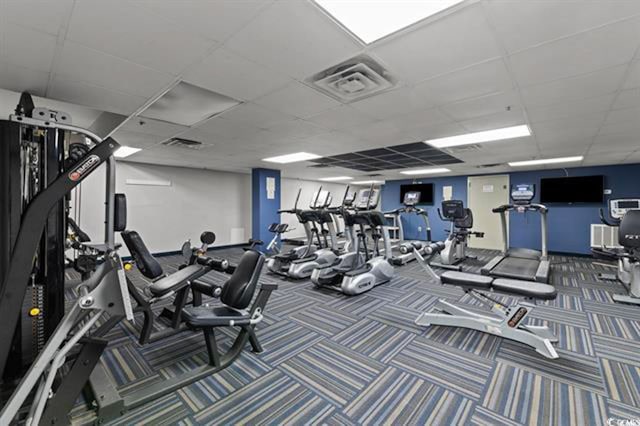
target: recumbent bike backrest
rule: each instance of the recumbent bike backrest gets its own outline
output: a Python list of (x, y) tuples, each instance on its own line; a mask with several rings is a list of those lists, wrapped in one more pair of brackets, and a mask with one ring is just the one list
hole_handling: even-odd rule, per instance
[(248, 250), (243, 255), (233, 274), (224, 285), (219, 299), (226, 305), (236, 309), (245, 309), (250, 303), (258, 283), (261, 271), (264, 261), (264, 255), (257, 251), (253, 250)]
[(631, 250), (640, 248), (640, 210), (631, 210), (626, 212), (619, 225), (618, 236), (619, 244), (625, 248)]
[(121, 231), (121, 236), (136, 263), (137, 267), (144, 276), (152, 280), (156, 279), (164, 274), (162, 267), (158, 261), (151, 254), (139, 234), (135, 231)]

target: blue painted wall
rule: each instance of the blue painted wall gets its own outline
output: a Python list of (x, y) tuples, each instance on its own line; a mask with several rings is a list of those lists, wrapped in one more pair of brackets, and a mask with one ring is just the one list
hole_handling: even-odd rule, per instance
[[(268, 227), (275, 222), (280, 223), (280, 217), (277, 211), (280, 209), (281, 199), (281, 179), (279, 170), (257, 168), (252, 170), (252, 238), (261, 240), (265, 243), (261, 248), (265, 248), (273, 235), (268, 231)], [(271, 177), (275, 178), (276, 184), (275, 199), (267, 199), (266, 182), (267, 177)]]
[[(570, 176), (605, 175), (605, 188), (611, 190), (613, 194), (605, 196), (605, 204), (548, 204), (548, 249), (553, 252), (584, 254), (590, 254), (590, 224), (600, 223), (598, 211), (601, 207), (607, 209), (608, 198), (635, 197), (640, 198), (640, 164), (629, 165), (570, 168), (566, 169)], [(442, 201), (442, 186), (453, 186), (453, 197), (467, 201), (467, 176), (455, 177), (427, 178), (418, 180), (423, 183), (434, 183), (434, 206), (422, 206), (428, 211), (432, 226), (433, 239), (440, 240), (445, 238), (444, 228), (448, 225), (440, 221), (435, 210)], [(538, 214), (529, 213), (525, 215), (512, 212), (510, 218), (510, 243), (512, 247), (540, 248), (540, 218)], [(541, 178), (566, 176), (565, 169), (555, 169), (509, 173), (511, 184), (526, 183), (534, 183), (538, 192)], [(399, 198), (401, 184), (412, 183), (412, 180), (387, 181), (382, 192), (382, 202), (383, 210), (391, 210), (401, 205)], [(405, 232), (407, 238), (422, 238), (417, 235), (417, 218), (407, 218)], [(536, 195), (534, 202), (539, 202), (539, 194)]]

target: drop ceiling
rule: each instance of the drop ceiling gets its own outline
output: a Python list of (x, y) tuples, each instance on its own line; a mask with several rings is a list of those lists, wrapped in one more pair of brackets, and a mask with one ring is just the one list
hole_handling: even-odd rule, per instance
[[(180, 0), (58, 0), (54, 2), (27, 0), (0, 0), (0, 89), (0, 106), (7, 115), (23, 89), (53, 100), (52, 105), (71, 114), (77, 124), (88, 126), (104, 111), (122, 115), (126, 122), (112, 135), (123, 144), (143, 148), (126, 161), (131, 161), (245, 172), (254, 167), (271, 167), (260, 159), (295, 152), (311, 152), (335, 160), (332, 168), (317, 168), (312, 161), (281, 166), (284, 176), (312, 178), (379, 173), (386, 179), (403, 178), (398, 172), (410, 162), (395, 163), (395, 152), (387, 154), (375, 171), (353, 168), (363, 162), (340, 156), (371, 152), (423, 140), (522, 124), (531, 126), (531, 137), (483, 144), (479, 149), (446, 153), (462, 161), (448, 165), (452, 174), (507, 171), (506, 162), (546, 157), (584, 155), (583, 165), (639, 163), (640, 159), (640, 6), (639, 0), (547, 1), (470, 0), (366, 46), (310, 1), (258, 0)], [(356, 102), (341, 102), (309, 86), (308, 78), (358, 55), (367, 55), (387, 69), (396, 83), (392, 89)], [(182, 126), (137, 116), (146, 106), (180, 81), (238, 100), (240, 104), (194, 126)], [(173, 136), (202, 142), (204, 148), (195, 152), (161, 144)], [(441, 164), (416, 156), (420, 165)], [(501, 164), (486, 169), (483, 164)]]

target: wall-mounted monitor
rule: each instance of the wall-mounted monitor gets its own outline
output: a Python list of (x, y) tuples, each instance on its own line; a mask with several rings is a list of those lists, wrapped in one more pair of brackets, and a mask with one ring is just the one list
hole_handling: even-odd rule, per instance
[(405, 184), (400, 186), (400, 198), (399, 202), (403, 204), (405, 195), (408, 192), (420, 192), (420, 199), (417, 204), (433, 204), (434, 200), (434, 183), (427, 183), (425, 184)]
[(544, 204), (547, 203), (602, 203), (604, 199), (604, 175), (595, 175), (593, 176), (582, 176), (554, 178), (545, 178), (541, 179), (540, 195), (540, 202)]

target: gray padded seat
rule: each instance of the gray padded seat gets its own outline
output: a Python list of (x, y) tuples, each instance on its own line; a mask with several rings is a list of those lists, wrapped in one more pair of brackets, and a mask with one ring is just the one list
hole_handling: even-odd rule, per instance
[(493, 277), (474, 274), (456, 271), (447, 271), (440, 276), (442, 283), (452, 285), (470, 288), (485, 289), (490, 289), (493, 281), (494, 281)]
[(193, 307), (185, 308), (182, 313), (183, 319), (192, 326), (197, 327), (204, 327), (227, 326), (233, 321), (235, 325), (244, 325), (249, 324), (250, 316), (248, 313), (243, 313), (225, 306), (210, 307), (206, 306), (200, 306), (198, 307)]
[(190, 265), (166, 277), (160, 279), (152, 283), (148, 288), (152, 295), (156, 297), (160, 297), (172, 291), (177, 290), (189, 284), (186, 282), (198, 278), (202, 275), (203, 266), (199, 265)]
[(544, 300), (552, 300), (556, 298), (557, 292), (555, 287), (547, 284), (528, 281), (509, 279), (498, 278), (493, 281), (492, 286), (494, 290), (499, 292), (527, 297)]

